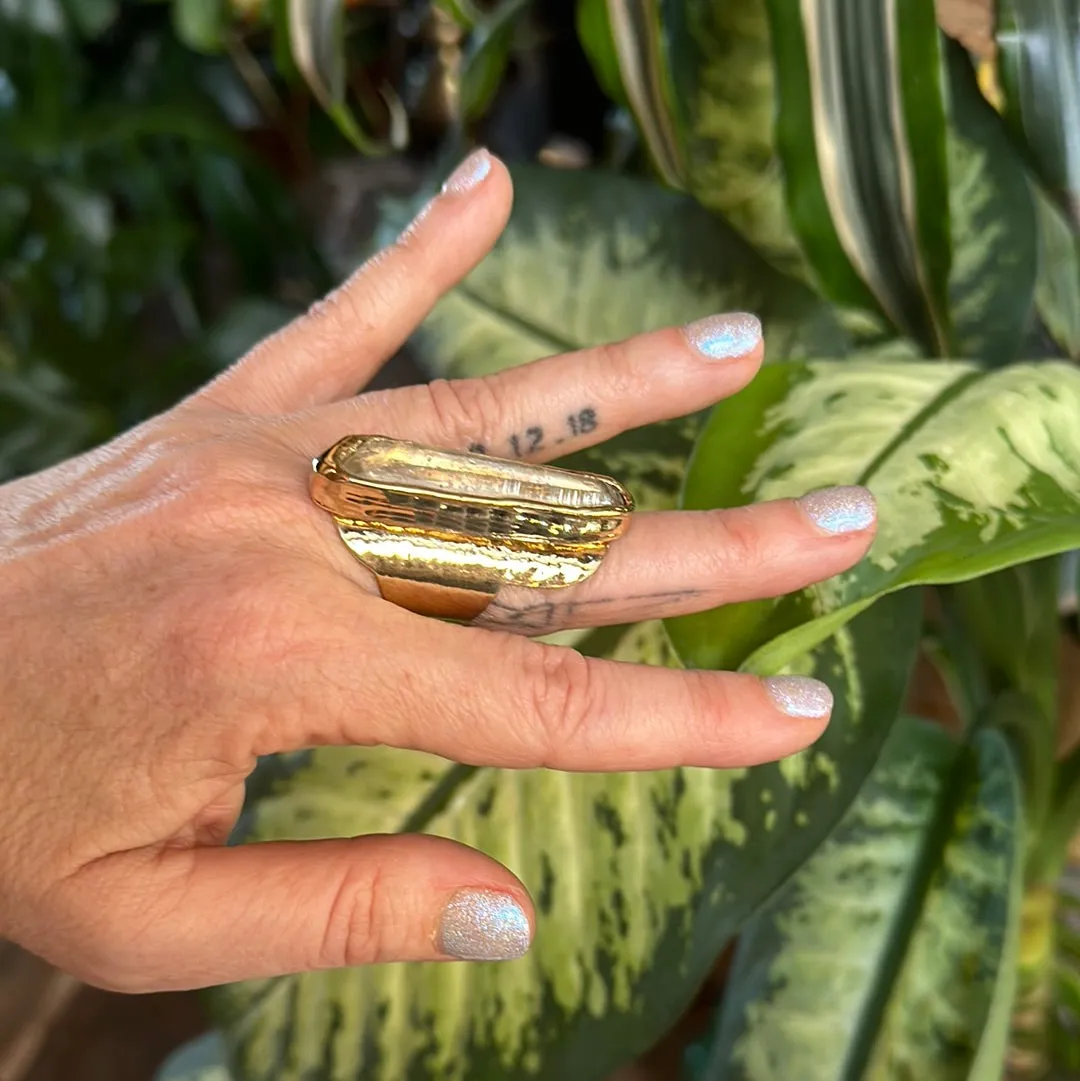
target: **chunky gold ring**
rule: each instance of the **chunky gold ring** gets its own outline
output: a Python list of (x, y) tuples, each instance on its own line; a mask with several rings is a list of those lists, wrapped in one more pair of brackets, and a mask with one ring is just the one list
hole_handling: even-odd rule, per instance
[(483, 612), (502, 584), (539, 588), (560, 588), (581, 582), (597, 569), (610, 543), (625, 531), (634, 502), (628, 491), (615, 480), (601, 475), (496, 458), (476, 453), (446, 451), (376, 435), (350, 435), (314, 460), (310, 488), (314, 503), (332, 515), (345, 546), (374, 574), (383, 598), (420, 614), (466, 621)]

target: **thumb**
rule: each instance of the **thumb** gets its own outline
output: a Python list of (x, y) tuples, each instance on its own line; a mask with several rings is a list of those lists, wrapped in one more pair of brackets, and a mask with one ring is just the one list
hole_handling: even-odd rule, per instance
[(155, 854), (126, 853), (95, 862), (68, 883), (75, 889), (82, 880), (86, 908), (95, 912), (80, 946), (74, 935), (77, 965), (62, 957), (55, 960), (92, 984), (126, 992), (185, 989), (302, 971), (383, 962), (449, 960), (509, 960), (525, 954), (532, 939), (532, 907), (524, 887), (509, 871), (479, 852), (449, 840), (419, 835), (391, 835), (342, 840), (261, 843), (228, 848), (169, 849)]

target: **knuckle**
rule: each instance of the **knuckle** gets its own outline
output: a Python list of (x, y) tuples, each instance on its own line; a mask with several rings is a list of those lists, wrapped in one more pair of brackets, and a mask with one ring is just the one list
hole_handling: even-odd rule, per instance
[(497, 380), (489, 377), (477, 377), (457, 380), (438, 379), (424, 385), (430, 411), (441, 436), (451, 445), (465, 445), (482, 438), (487, 432), (505, 427), (507, 406)]
[(633, 401), (649, 390), (649, 383), (643, 378), (643, 374), (633, 360), (633, 355), (625, 342), (606, 342), (595, 347), (595, 356), (607, 395), (613, 401)]
[(534, 721), (541, 742), (545, 764), (555, 764), (564, 758), (566, 748), (576, 746), (588, 740), (588, 730), (592, 721), (602, 710), (599, 683), (596, 677), (594, 663), (573, 649), (538, 644), (523, 639), (526, 701), (525, 708)]
[(395, 936), (390, 932), (397, 917), (397, 907), (382, 885), (380, 868), (351, 870), (345, 872), (330, 902), (325, 931), (317, 960), (318, 967), (352, 967), (394, 959), (392, 946)]
[(755, 516), (746, 512), (742, 507), (731, 510), (720, 510), (713, 513), (712, 525), (718, 541), (710, 546), (718, 565), (717, 569), (721, 576), (736, 574), (741, 570), (754, 569), (766, 570), (769, 559), (768, 544), (760, 529), (755, 525)]

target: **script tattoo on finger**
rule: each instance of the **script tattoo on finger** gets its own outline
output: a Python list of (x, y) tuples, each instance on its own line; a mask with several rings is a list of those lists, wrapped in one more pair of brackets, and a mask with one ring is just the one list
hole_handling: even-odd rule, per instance
[[(686, 589), (636, 593), (583, 600), (556, 601), (544, 598), (526, 602), (520, 598), (494, 599), (477, 622), (528, 635), (542, 635), (570, 627), (583, 627), (611, 625), (613, 609), (639, 609), (644, 604), (660, 609), (666, 609), (674, 605), (680, 608), (688, 601), (706, 595), (704, 590), (690, 588)], [(635, 616), (632, 618), (659, 618), (659, 614), (654, 617)]]
[[(510, 433), (505, 439), (511, 457), (524, 458), (573, 438), (588, 435), (596, 431), (599, 425), (599, 419), (595, 407), (587, 406), (566, 415), (560, 427), (546, 429), (540, 424), (529, 425), (523, 431)], [(474, 453), (489, 454), (489, 445), (483, 442), (475, 441), (468, 445), (468, 450)]]

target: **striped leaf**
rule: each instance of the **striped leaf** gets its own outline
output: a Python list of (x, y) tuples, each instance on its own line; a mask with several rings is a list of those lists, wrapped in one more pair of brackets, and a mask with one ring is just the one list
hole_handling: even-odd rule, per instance
[(804, 3), (797, 0), (768, 0), (778, 97), (776, 140), (784, 170), (791, 221), (825, 293), (841, 305), (880, 310), (895, 327), (937, 355), (949, 355), (952, 339), (948, 308), (948, 280), (951, 261), (945, 111), (933, 0), (888, 0), (884, 3), (844, 0)]
[(1016, 973), (1022, 859), (1020, 790), (1008, 744), (993, 730), (980, 731), (969, 749), (956, 748), (940, 730), (909, 720), (896, 728), (876, 770), (839, 828), (768, 908), (755, 917), (741, 938), (712, 1049), (698, 1081), (1000, 1081)]
[[(301, 839), (414, 829), (458, 839), (506, 863), (533, 892), (538, 914), (535, 947), (522, 961), (499, 964), (394, 965), (308, 974), (223, 988), (211, 998), (230, 1044), (236, 1081), (526, 1081), (597, 1081), (655, 1041), (683, 1010), (732, 933), (818, 846), (850, 803), (874, 761), (903, 696), (919, 632), (921, 605), (915, 590), (882, 602), (792, 668), (828, 679), (837, 697), (832, 723), (815, 748), (777, 764), (732, 771), (694, 769), (613, 775), (479, 769), (416, 753), (383, 748), (320, 749), (280, 760), (245, 817), (248, 839)], [(622, 659), (669, 665), (676, 663), (658, 622), (596, 633), (580, 647)]]
[(1039, 226), (1043, 252), (1039, 286), (1039, 310), (1051, 335), (1067, 355), (1080, 359), (1080, 0), (1000, 0), (997, 11), (997, 38), (1005, 117), (1027, 150), (1050, 204), (1045, 206), (1040, 191)]
[(996, 37), (1000, 52), (1001, 83), (1005, 91), (1005, 113), (1023, 139), (1046, 186), (1076, 228), (1080, 231), (1080, 0), (998, 0)]
[(680, 18), (677, 6), (662, 7), (660, 0), (578, 0), (577, 24), (586, 53), (593, 63), (600, 83), (614, 100), (629, 107), (633, 114), (648, 152), (661, 179), (671, 187), (682, 188), (685, 178), (685, 164), (683, 150), (675, 120), (676, 93), (667, 53), (667, 39), (671, 32), (671, 21)]
[(1018, 364), (991, 372), (962, 362), (911, 362), (852, 358), (845, 362), (791, 362), (767, 366), (749, 388), (715, 408), (697, 446), (682, 500), (690, 508), (721, 507), (795, 495), (829, 484), (867, 483), (879, 502), (879, 532), (868, 557), (851, 570), (810, 589), (780, 600), (741, 604), (671, 621), (668, 628), (683, 660), (696, 667), (774, 669), (805, 650), (883, 594), (914, 584), (960, 581), (1080, 545), (1080, 369), (1063, 362)]
[(345, 47), (345, 0), (284, 0), (286, 7), (288, 40), (294, 62), (318, 101), (357, 150), (370, 155), (385, 152), (386, 148), (365, 131), (347, 103), (347, 61)]
[(495, 371), (557, 352), (590, 346), (722, 311), (747, 310), (763, 318), (769, 357), (801, 356), (819, 349), (827, 355), (842, 355), (849, 341), (830, 310), (808, 288), (771, 268), (735, 232), (688, 198), (644, 181), (598, 172), (522, 168), (514, 171), (516, 199), (510, 224), (492, 253), (470, 276), (439, 303), (414, 340), (420, 361), (430, 373), (442, 376), (472, 375)]

